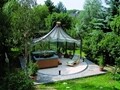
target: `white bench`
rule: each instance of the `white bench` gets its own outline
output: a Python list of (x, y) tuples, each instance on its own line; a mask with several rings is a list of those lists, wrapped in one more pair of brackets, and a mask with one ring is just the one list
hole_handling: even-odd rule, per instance
[(68, 61), (67, 64), (69, 66), (74, 66), (80, 63), (80, 57), (78, 55), (74, 55), (72, 59), (73, 60)]

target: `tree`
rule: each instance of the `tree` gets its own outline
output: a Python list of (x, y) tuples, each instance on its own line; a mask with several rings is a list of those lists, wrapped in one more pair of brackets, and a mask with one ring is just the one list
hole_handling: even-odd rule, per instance
[(0, 9), (4, 6), (5, 2), (6, 4), (8, 0), (1, 0), (0, 3)]
[(111, 6), (107, 9), (109, 9), (108, 13), (109, 12), (111, 16), (114, 16), (119, 14), (120, 1), (120, 0), (105, 0), (107, 5)]
[(8, 27), (9, 29), (9, 23), (7, 19), (9, 18), (3, 13), (3, 9), (1, 8), (3, 8), (5, 3), (7, 3), (8, 0), (3, 0), (1, 1), (0, 2), (0, 72), (1, 70), (0, 77), (0, 81), (3, 77), (1, 76), (4, 76), (5, 72), (4, 70), (6, 67), (5, 56), (5, 52), (8, 52), (8, 49), (6, 44), (5, 43), (6, 39), (8, 35), (8, 30), (9, 32)]
[(62, 2), (59, 2), (56, 7), (56, 12), (60, 13), (61, 12), (66, 13), (66, 9)]
[(113, 31), (114, 32), (118, 35), (120, 36), (120, 16), (118, 15), (117, 15), (112, 19), (114, 20), (110, 22), (110, 23), (111, 28)]
[(81, 11), (80, 14), (79, 18), (80, 20), (79, 24), (80, 26), (79, 25), (80, 29), (85, 30), (85, 32), (90, 30), (92, 28), (91, 21), (95, 18), (100, 18), (101, 17), (101, 13), (102, 9), (101, 11), (102, 7), (101, 2), (100, 0), (86, 0), (85, 3), (84, 7), (84, 11)]
[(71, 17), (66, 13), (54, 13), (52, 14), (51, 14), (47, 17), (45, 21), (46, 21), (46, 28), (47, 26), (49, 31), (50, 30), (55, 26), (57, 21), (60, 21), (63, 28), (66, 29), (70, 29), (72, 25), (72, 17)]
[[(104, 11), (106, 11), (107, 13), (106, 15), (105, 12), (104, 12), (105, 18), (104, 19), (105, 19), (105, 23), (104, 24), (105, 24), (105, 26), (107, 26), (107, 28), (105, 28), (106, 31), (110, 31), (111, 32), (111, 31), (115, 31), (115, 34), (117, 31), (115, 31), (115, 28), (114, 26), (113, 23), (115, 24), (115, 22), (114, 21), (116, 21), (115, 18), (117, 18), (117, 16), (119, 16), (119, 14), (120, 14), (119, 11), (120, 11), (120, 8), (119, 7), (120, 7), (120, 0), (105, 0), (107, 5), (109, 5), (110, 6), (104, 9)], [(118, 18), (119, 19), (119, 18)], [(118, 20), (119, 21), (119, 20)], [(113, 26), (113, 27), (112, 26)], [(113, 28), (114, 27), (114, 28)], [(113, 30), (114, 29), (114, 30)]]
[(106, 62), (106, 63), (114, 65), (112, 64), (115, 64), (115, 61), (118, 57), (119, 59), (120, 51), (120, 37), (118, 36), (113, 32), (108, 32), (110, 33), (106, 33), (104, 39), (101, 40), (98, 45), (100, 50), (101, 50), (101, 54), (102, 54)]
[[(28, 8), (26, 5), (22, 4), (22, 5), (17, 2), (18, 1), (12, 0), (8, 2), (4, 7), (4, 13), (9, 17), (10, 25), (9, 32), (8, 36), (9, 35), (6, 40), (7, 44), (8, 45), (10, 46), (9, 49), (14, 48), (19, 48), (19, 53), (25, 53), (25, 56), (26, 60), (27, 60), (29, 48), (29, 45), (28, 45), (30, 42), (34, 32), (35, 32), (36, 28), (37, 25), (35, 24), (39, 22), (36, 20), (38, 19), (34, 18), (33, 8), (30, 8), (28, 4)], [(26, 52), (23, 52), (24, 51)]]
[(83, 47), (83, 53), (84, 51), (89, 59), (95, 61), (93, 62), (97, 62), (97, 59), (96, 59), (101, 53), (100, 54), (101, 50), (98, 45), (100, 41), (104, 38), (104, 34), (102, 30), (101, 31), (99, 30), (93, 30), (89, 35), (84, 38)]
[(18, 1), (21, 5), (26, 6), (30, 8), (36, 6), (37, 4), (36, 0), (18, 0)]
[(49, 11), (47, 6), (43, 5), (44, 6), (39, 5), (33, 8), (33, 20), (35, 24), (36, 22), (36, 30), (37, 28), (36, 32), (39, 32), (41, 30), (45, 30), (46, 29), (45, 22), (45, 17), (46, 19), (49, 14)]
[(42, 6), (40, 5), (32, 8), (28, 6), (25, 5), (27, 4), (21, 4), (14, 0), (12, 0), (5, 4), (5, 5), (3, 9), (5, 14), (9, 17), (8, 20), (10, 21), (9, 34), (7, 35), (6, 44), (10, 46), (9, 49), (14, 48), (19, 48), (20, 51), (18, 52), (22, 53), (20, 52), (25, 53), (22, 51), (26, 50), (25, 51), (26, 58), (27, 57), (29, 49), (28, 49), (31, 42), (31, 40), (34, 35), (34, 33), (39, 32), (40, 29), (45, 29), (45, 20), (44, 20), (47, 16), (49, 14), (48, 9), (46, 6)]
[(48, 8), (51, 15), (54, 11), (55, 13), (55, 8), (54, 3), (50, 0), (46, 0), (45, 3), (45, 4)]

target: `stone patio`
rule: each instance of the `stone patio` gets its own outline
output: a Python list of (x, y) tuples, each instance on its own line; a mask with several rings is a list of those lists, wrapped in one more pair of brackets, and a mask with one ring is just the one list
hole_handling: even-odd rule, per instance
[(62, 63), (62, 65), (57, 66), (59, 67), (50, 68), (42, 69), (38, 70), (38, 72), (37, 81), (33, 83), (36, 84), (41, 84), (53, 82), (57, 81), (66, 80), (78, 78), (90, 76), (95, 75), (101, 74), (105, 74), (107, 72), (101, 71), (99, 70), (99, 66), (86, 59), (84, 62), (81, 60), (80, 59), (80, 63), (77, 65), (73, 67), (67, 66), (67, 61), (71, 60), (69, 59), (61, 58), (60, 60)]

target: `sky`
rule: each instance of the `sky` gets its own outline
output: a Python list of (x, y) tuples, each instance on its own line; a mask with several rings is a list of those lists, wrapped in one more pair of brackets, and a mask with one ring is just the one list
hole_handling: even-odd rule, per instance
[[(83, 10), (83, 8), (85, 0), (51, 0), (54, 4), (55, 5), (56, 5), (61, 1), (63, 4), (67, 9), (68, 10), (75, 9), (79, 10)], [(47, 0), (45, 0), (37, 0), (37, 3), (43, 5), (45, 3), (43, 2)], [(104, 5), (105, 5), (104, 0), (102, 0), (103, 4)]]

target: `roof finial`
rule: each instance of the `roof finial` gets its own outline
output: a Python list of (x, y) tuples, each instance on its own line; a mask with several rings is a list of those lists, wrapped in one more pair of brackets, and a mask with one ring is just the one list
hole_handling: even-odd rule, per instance
[(60, 26), (61, 24), (60, 20), (59, 22), (58, 20), (56, 23), (57, 26)]

